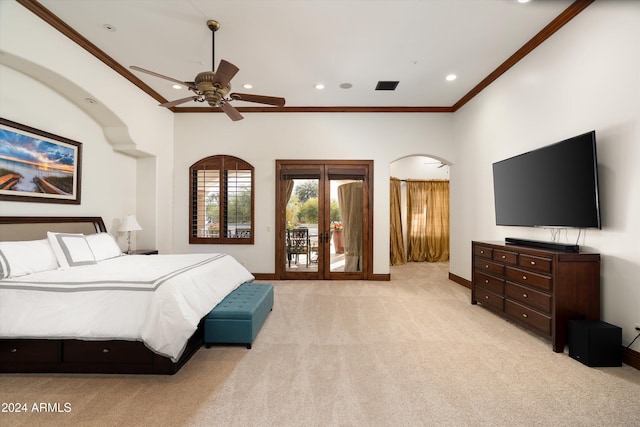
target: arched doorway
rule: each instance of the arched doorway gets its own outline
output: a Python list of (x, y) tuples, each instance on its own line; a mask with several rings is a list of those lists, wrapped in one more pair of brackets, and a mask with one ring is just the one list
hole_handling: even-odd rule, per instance
[(390, 231), (391, 237), (390, 260), (391, 265), (403, 264), (407, 261), (438, 261), (449, 260), (449, 161), (438, 157), (427, 155), (410, 155), (396, 160), (390, 163), (391, 190), (390, 199), (391, 218)]

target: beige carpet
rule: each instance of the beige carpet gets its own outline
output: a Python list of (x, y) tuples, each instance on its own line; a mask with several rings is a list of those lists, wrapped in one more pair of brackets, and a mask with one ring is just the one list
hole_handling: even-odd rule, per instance
[(470, 305), (470, 290), (447, 280), (448, 264), (411, 264), (391, 268), (392, 282), (314, 282), (292, 281), (275, 283), (275, 305), (251, 351), (240, 347), (202, 348), (176, 376), (4, 375), (0, 375), (0, 403), (25, 402), (30, 406), (35, 402), (70, 404), (70, 413), (0, 414), (0, 426), (66, 425), (83, 426), (495, 426), (630, 426), (639, 424), (640, 371), (628, 366), (617, 368), (588, 368), (565, 355), (552, 352), (550, 342), (496, 317), (480, 307)]

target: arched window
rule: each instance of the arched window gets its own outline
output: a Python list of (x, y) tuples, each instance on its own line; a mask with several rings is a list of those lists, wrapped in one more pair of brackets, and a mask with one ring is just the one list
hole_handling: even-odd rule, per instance
[(190, 181), (189, 244), (254, 244), (254, 166), (241, 159), (226, 155), (217, 155), (202, 159), (192, 165), (189, 171)]

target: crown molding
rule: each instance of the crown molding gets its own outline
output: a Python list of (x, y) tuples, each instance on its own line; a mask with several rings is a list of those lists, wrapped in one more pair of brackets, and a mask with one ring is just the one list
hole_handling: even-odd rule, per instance
[[(576, 0), (566, 9), (512, 55), (459, 100), (450, 107), (442, 106), (343, 106), (306, 106), (277, 108), (273, 107), (235, 107), (239, 112), (264, 113), (343, 113), (347, 112), (366, 113), (451, 113), (455, 112), (467, 103), (513, 66), (517, 63), (596, 0)], [(15, 0), (20, 4), (39, 17), (100, 60), (160, 103), (169, 101), (96, 46), (55, 15), (36, 0)], [(201, 107), (173, 107), (169, 109), (175, 113), (201, 113), (222, 112), (221, 108)]]

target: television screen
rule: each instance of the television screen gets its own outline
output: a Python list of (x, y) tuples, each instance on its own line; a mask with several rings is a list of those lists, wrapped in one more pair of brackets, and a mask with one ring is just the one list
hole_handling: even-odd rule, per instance
[(538, 226), (588, 228), (601, 228), (599, 204), (595, 130), (587, 133), (501, 161), (494, 163), (493, 167), (496, 225), (519, 226)]

